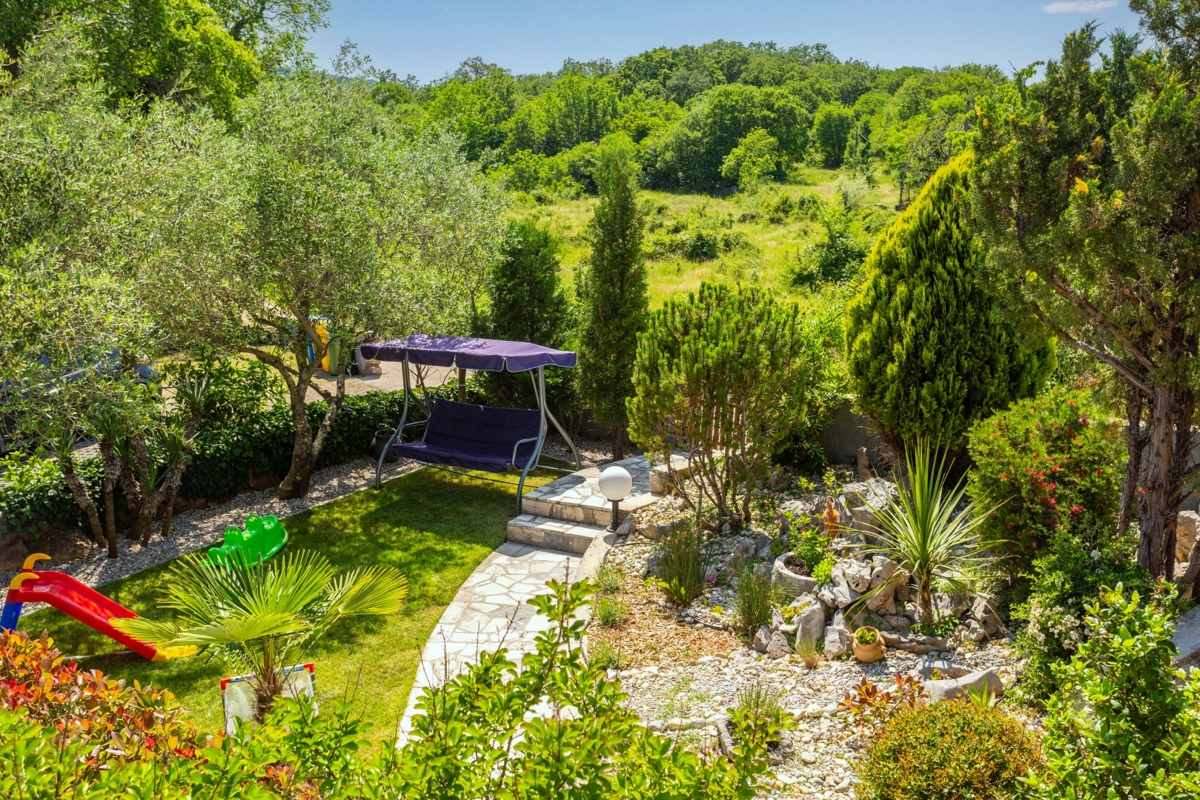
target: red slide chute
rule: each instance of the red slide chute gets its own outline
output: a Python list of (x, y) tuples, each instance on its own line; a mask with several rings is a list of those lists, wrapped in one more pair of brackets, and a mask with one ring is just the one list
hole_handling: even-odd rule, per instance
[(159, 648), (122, 632), (113, 627), (110, 620), (133, 618), (138, 615), (63, 572), (33, 570), (36, 561), (50, 558), (44, 554), (35, 554), (26, 559), (23, 569), (10, 583), (0, 623), (0, 628), (15, 630), (24, 602), (41, 602), (53, 607), (152, 661), (162, 661), (194, 654), (197, 648), (191, 646), (181, 647)]

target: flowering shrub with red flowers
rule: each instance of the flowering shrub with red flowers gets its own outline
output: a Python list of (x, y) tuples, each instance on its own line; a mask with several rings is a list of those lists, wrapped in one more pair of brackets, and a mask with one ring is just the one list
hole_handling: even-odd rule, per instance
[(165, 759), (175, 757), (192, 758), (205, 743), (194, 727), (180, 719), (184, 709), (175, 705), (171, 692), (110, 679), (97, 670), (83, 670), (74, 662), (69, 662), (53, 647), (53, 642), (44, 632), (40, 638), (31, 638), (25, 633), (0, 630), (0, 709), (23, 710), (27, 717), (57, 731), (60, 742), (80, 743), (86, 751), (82, 767), (93, 770), (113, 760)]
[(1115, 533), (1124, 457), (1117, 427), (1101, 415), (1084, 392), (1053, 389), (1035, 400), (1016, 401), (1010, 408), (976, 424), (969, 435), (969, 452), (976, 465), (970, 476), (970, 493), (986, 508), (998, 505), (980, 531), (984, 542), (1002, 560), (999, 566), (1014, 578), (1028, 577), (1035, 558), (1045, 554), (1053, 535), (1063, 532), (1087, 545), (1112, 538)]

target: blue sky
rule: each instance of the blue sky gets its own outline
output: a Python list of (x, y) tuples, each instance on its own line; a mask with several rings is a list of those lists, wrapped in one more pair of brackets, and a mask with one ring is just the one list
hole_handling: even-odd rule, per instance
[(744, 42), (773, 41), (782, 46), (823, 42), (840, 58), (855, 58), (886, 67), (909, 65), (936, 67), (969, 62), (995, 64), (1007, 70), (1055, 55), (1063, 35), (1094, 18), (1106, 29), (1137, 29), (1137, 19), (1124, 0), (842, 0), (828, 3), (811, 0), (547, 0), (422, 0), (334, 0), (328, 28), (316, 34), (310, 42), (321, 66), (328, 67), (343, 40), (350, 39), (378, 66), (427, 81), (439, 78), (470, 56), (479, 56), (519, 73), (555, 71), (568, 56), (581, 60), (605, 57), (613, 61), (661, 45), (701, 44), (719, 38)]

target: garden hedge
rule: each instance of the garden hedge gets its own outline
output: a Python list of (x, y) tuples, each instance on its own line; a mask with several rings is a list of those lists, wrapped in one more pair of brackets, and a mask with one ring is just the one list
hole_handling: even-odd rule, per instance
[[(194, 453), (183, 476), (180, 497), (221, 502), (248, 488), (252, 476), (284, 477), (290, 463), (294, 433), (290, 409), (285, 403), (259, 412), (234, 425), (200, 429), (194, 440)], [(85, 521), (54, 462), (35, 458), (23, 464), (14, 456), (6, 460), (0, 482), (0, 533), (36, 531), (54, 525), (82, 525)], [(403, 406), (403, 392), (374, 392), (346, 397), (336, 422), (318, 460), (318, 468), (338, 465), (366, 455), (376, 430), (396, 425)], [(76, 469), (84, 479), (98, 508), (102, 506), (101, 468), (97, 457), (80, 458)], [(320, 424), (328, 406), (322, 401), (307, 404), (307, 415), (314, 428)]]

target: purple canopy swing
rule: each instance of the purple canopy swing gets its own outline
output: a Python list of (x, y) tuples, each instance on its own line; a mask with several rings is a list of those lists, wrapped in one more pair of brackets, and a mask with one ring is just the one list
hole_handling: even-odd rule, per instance
[[(521, 513), (523, 486), (529, 470), (538, 466), (549, 420), (568, 443), (578, 469), (581, 464), (575, 444), (546, 405), (545, 366), (575, 367), (577, 354), (523, 342), (461, 337), (432, 337), (416, 333), (406, 339), (360, 345), (363, 357), (404, 363), (403, 380), (405, 404), (400, 422), (378, 458), (376, 486), (380, 487), (387, 453), (443, 469), (451, 467), (497, 473), (520, 469), (517, 494), (517, 514)], [(427, 419), (407, 423), (410, 393), (409, 364), (477, 370), (520, 372), (537, 370), (532, 377), (538, 409), (520, 409), (483, 406), (435, 398)], [(425, 424), (425, 433), (419, 442), (406, 443), (399, 440), (404, 429)]]

